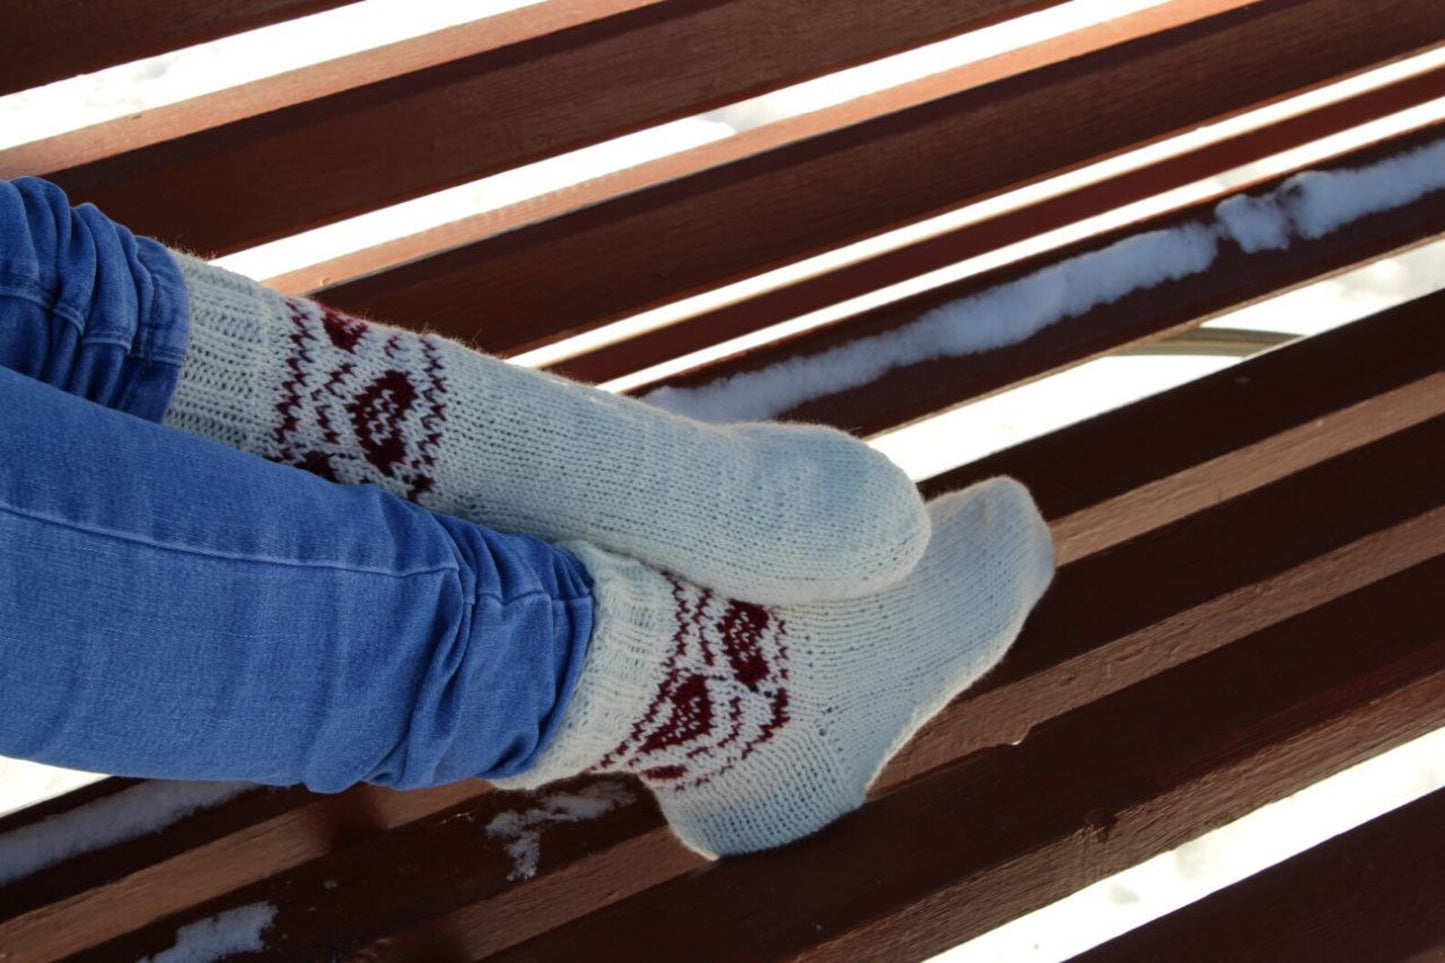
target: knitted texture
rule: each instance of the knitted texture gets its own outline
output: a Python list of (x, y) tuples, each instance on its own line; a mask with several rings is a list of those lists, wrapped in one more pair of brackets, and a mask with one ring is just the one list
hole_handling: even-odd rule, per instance
[(443, 338), (368, 323), (307, 300), (283, 296), (245, 278), (177, 254), (190, 296), (191, 334), (178, 388), (165, 418), (167, 425), (343, 482), (375, 484), (438, 512), (554, 541), (578, 539), (639, 559), (729, 595), (773, 604), (860, 596), (894, 583), (914, 566), (928, 542), (928, 517), (912, 484), (889, 460), (843, 433), (819, 426), (757, 424), (705, 425), (629, 399), (500, 361)]
[(807, 835), (862, 804), (867, 789), (887, 762), (926, 721), (1000, 660), (1053, 575), (1053, 555), (1048, 530), (1023, 486), (999, 477), (930, 503), (933, 536), (921, 563), (905, 580), (870, 598), (819, 604), (772, 607), (740, 602), (584, 545), (571, 546), (594, 577), (597, 618), (583, 673), (555, 736), (533, 769), (497, 783), (508, 788), (528, 788), (583, 771), (632, 773), (651, 786), (673, 831), (688, 845), (708, 857), (766, 849)]

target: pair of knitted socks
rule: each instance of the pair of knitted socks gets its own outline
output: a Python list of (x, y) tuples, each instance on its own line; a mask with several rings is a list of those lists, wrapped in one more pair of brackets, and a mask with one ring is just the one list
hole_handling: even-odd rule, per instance
[(167, 424), (344, 483), (373, 483), (436, 511), (562, 543), (581, 558), (595, 581), (596, 623), (582, 675), (558, 729), (537, 767), (505, 783), (526, 787), (586, 770), (634, 772), (655, 790), (672, 827), (688, 845), (711, 856), (767, 848), (806, 835), (861, 804), (866, 787), (917, 728), (1002, 656), (1053, 573), (1048, 531), (1023, 487), (1001, 478), (924, 506), (908, 479), (882, 456), (842, 433), (813, 425), (706, 425), (480, 354), (446, 339), (375, 325), (176, 254), (190, 297), (191, 330), (185, 363)]

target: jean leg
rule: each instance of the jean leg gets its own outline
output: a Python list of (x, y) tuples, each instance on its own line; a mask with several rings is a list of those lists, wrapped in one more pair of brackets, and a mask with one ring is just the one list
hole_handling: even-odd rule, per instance
[(187, 292), (181, 274), (165, 248), (149, 238), (138, 238), (88, 204), (72, 209), (64, 193), (57, 186), (36, 178), (0, 179), (0, 365), (84, 398), (153, 421), (160, 421), (175, 389), (184, 355), (188, 324)]
[(327, 792), (365, 781), (404, 788), (523, 772), (546, 742), (580, 670), (592, 620), (591, 582), (576, 558), (532, 538), (505, 535), (422, 509), (372, 488), (341, 486), (83, 400), (0, 368), (0, 754), (125, 775), (305, 784)]

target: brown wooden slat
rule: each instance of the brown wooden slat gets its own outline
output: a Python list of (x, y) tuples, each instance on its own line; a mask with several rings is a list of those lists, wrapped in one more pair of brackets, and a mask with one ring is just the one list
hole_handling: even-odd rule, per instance
[(1441, 789), (1075, 958), (1076, 963), (1120, 963), (1136, 961), (1263, 963), (1291, 960), (1331, 963), (1418, 961), (1445, 958), (1445, 915), (1439, 904), (1445, 886), (1445, 789)]
[(1006, 16), (1050, 6), (1061, 0), (973, 0), (948, 4), (919, 0), (894, 4), (882, 19), (868, 0), (850, 0), (802, 8), (789, 0), (687, 0), (647, 5), (476, 55), (266, 113), (77, 167), (45, 172), (78, 200), (89, 200), (137, 231), (207, 253), (233, 250), (706, 109), (957, 33)]
[(922, 494), (930, 498), (997, 475), (1011, 475), (1026, 483), (1053, 530), (1057, 558), (1062, 565), (1279, 479), (1328, 457), (1445, 413), (1445, 339), (1439, 338), (1439, 319), (1445, 311), (1445, 291), (1391, 309), (972, 462), (921, 483)]
[(143, 58), (345, 5), (352, 0), (247, 0), (243, 3), (175, 2), (171, 0), (111, 0), (102, 4), (80, 0), (53, 0), (43, 3), (10, 4), (6, 11), (6, 31), (11, 40), (0, 63), (0, 95)]
[[(9, 923), (26, 912), (69, 898), (84, 881), (103, 880), (185, 851), (207, 840), (206, 824), (216, 818), (217, 806), (174, 821), (171, 831), (161, 840), (146, 834), (102, 849), (73, 857), (57, 865), (0, 885), (0, 952), (8, 952), (17, 942), (9, 935)], [(100, 804), (145, 782), (141, 780), (110, 779), (11, 814), (0, 827), (0, 832), (9, 832), (43, 822), (49, 818), (89, 804)], [(230, 800), (226, 808), (245, 815), (249, 822), (261, 822), (294, 808), (296, 792), (258, 788)]]
[(557, 929), (490, 959), (512, 961), (565, 959), (569, 948), (587, 947), (589, 955), (644, 960), (790, 959), (803, 952), (811, 960), (913, 960), (935, 953), (1226, 822), (1353, 763), (1445, 724), (1445, 630), (1429, 602), (1445, 573), (1445, 561), (1436, 559), (1032, 731), (1020, 746), (995, 749), (889, 795), (798, 845), (751, 857), (723, 861)]
[[(0, 957), (8, 963), (55, 959), (123, 933), (147, 920), (154, 919), (346, 847), (355, 841), (401, 826), (487, 792), (485, 783), (469, 782), (404, 793), (364, 785), (344, 794), (320, 796), (298, 788), (256, 791), (175, 822), (162, 833), (145, 835), (70, 859), (0, 887)], [(103, 799), (136, 784), (137, 780), (107, 780), (8, 817), (0, 831), (9, 831), (85, 803)]]
[(71, 168), (275, 110), (512, 45), (625, 11), (656, 3), (661, 0), (550, 0), (285, 72), (171, 104), (160, 105), (141, 112), (0, 151), (0, 176), (10, 177)]
[[(256, 884), (186, 911), (181, 916), (190, 920), (260, 900), (272, 902), (284, 916), (276, 928), (286, 934), (278, 955), (294, 959), (330, 959), (353, 950), (368, 936), (389, 933), (405, 921), (432, 916), (456, 901), (456, 892), (497, 892), (515, 887), (508, 879), (514, 864), (500, 843), (487, 837), (485, 828), (497, 814), (534, 806), (537, 798), (527, 792), (496, 792), (302, 866), (268, 883)], [(614, 859), (608, 877), (588, 879), (588, 889), (601, 886), (615, 893), (636, 892), (649, 874), (662, 873), (666, 879), (694, 866), (700, 859), (677, 846), (669, 858), (646, 862), (642, 873), (627, 855), (626, 841), (661, 819), (647, 792), (626, 780), (571, 780), (548, 787), (548, 792), (562, 792), (601, 781), (630, 786), (636, 802), (597, 819), (547, 827), (542, 851), (574, 851), (585, 846), (606, 850)], [(155, 951), (138, 947), (152, 945), (161, 950), (174, 936), (174, 921), (167, 920), (73, 957), (77, 960), (127, 959)], [(426, 959), (456, 959), (444, 936), (434, 934), (427, 939)]]
[(867, 236), (1213, 118), (1416, 51), (1445, 39), (1445, 20), (1433, 0), (1395, 0), (1366, 9), (1348, 0), (1268, 0), (1207, 20), (968, 91), (484, 240), (403, 267), (322, 291), (320, 297), (341, 308), (474, 339), (485, 349), (507, 353)]
[(1118, 176), (979, 221), (926, 240), (688, 318), (677, 323), (578, 355), (548, 367), (556, 373), (590, 383), (604, 382), (683, 355), (934, 271), (969, 258), (1105, 213), (1145, 197), (1154, 196), (1328, 136), (1370, 120), (1426, 103), (1445, 92), (1445, 71), (1442, 67), (1122, 174)]
[[(1064, 569), (1004, 666), (925, 731), (920, 749), (902, 754), (883, 777), (884, 788), (893, 788), (977, 747), (1019, 738), (1031, 727), (1117, 690), (1307, 613), (1314, 608), (1436, 556), (1445, 540), (1441, 485), (1424, 482), (1431, 454), (1445, 438), (1445, 419), (1434, 420)], [(381, 956), (387, 945), (425, 959), (441, 945), (477, 954), (507, 946), (629, 892), (665, 881), (697, 864), (669, 837), (645, 799), (605, 817), (607, 821), (548, 835), (542, 847), (541, 877), (518, 887), (505, 880), (511, 864), (482, 830), (501, 807), (526, 807), (514, 794), (493, 794), (399, 832), (389, 833), (195, 908), (134, 938), (147, 947), (173, 933), (175, 924), (254, 902), (268, 901), (279, 909), (277, 931), (288, 934), (287, 952), (306, 958), (322, 946), (349, 953), (372, 941), (370, 953)], [(1019, 689), (1008, 714), (970, 712), (974, 696)], [(143, 945), (128, 938), (105, 951), (142, 953)], [(377, 866), (394, 867), (407, 884), (376, 875)], [(1070, 683), (1095, 664), (1100, 678)], [(414, 928), (395, 942), (392, 929), (407, 925)], [(343, 881), (330, 896), (325, 880)]]
[[(467, 217), (291, 271), (265, 281), (285, 293), (304, 293), (388, 269), (397, 265), (674, 180), (934, 100), (1187, 23), (1226, 10), (1238, 8), (1256, 0), (1175, 0), (1141, 11), (946, 70), (822, 109), (767, 123), (727, 138), (666, 156), (514, 204)], [(0, 154), (0, 171), (6, 155)]]
[[(925, 727), (886, 770), (879, 782), (885, 788), (944, 764), (967, 751), (1018, 739), (1034, 724), (1069, 711), (1382, 577), (1435, 556), (1445, 544), (1445, 481), (1429, 468), (1430, 454), (1411, 450), (1412, 445), (1445, 443), (1445, 416), (1439, 416), (1069, 564), (1031, 617), (1028, 629), (999, 667)], [(1418, 473), (1385, 491), (1374, 473), (1396, 464)], [(1356, 510), (1359, 502), (1372, 503), (1368, 511)], [(1309, 515), (1310, 508), (1334, 513)]]
[[(942, 358), (893, 370), (865, 386), (805, 402), (777, 416), (785, 419), (829, 424), (861, 434), (874, 433), (1095, 357), (1124, 344), (1155, 338), (1199, 324), (1209, 318), (1416, 245), (1445, 232), (1445, 191), (1437, 191), (1406, 207), (1363, 218), (1316, 241), (1294, 240), (1285, 251), (1246, 254), (1233, 243), (1222, 243), (1215, 263), (1204, 273), (1157, 285), (1046, 328), (1017, 345), (982, 353)], [(765, 368), (790, 358), (811, 356), (850, 342), (903, 328), (932, 308), (994, 288), (1136, 234), (1191, 224), (1212, 224), (1216, 198), (869, 311), (839, 323), (667, 380), (672, 386), (694, 386)], [(1343, 156), (1320, 170), (1361, 166), (1445, 137), (1445, 122)], [(1279, 177), (1257, 186), (1255, 193), (1275, 188), (1288, 177)]]
[(64, 812), (94, 800), (111, 796), (143, 781), (138, 779), (119, 777), (108, 777), (40, 801), (0, 816), (0, 835), (7, 832)]

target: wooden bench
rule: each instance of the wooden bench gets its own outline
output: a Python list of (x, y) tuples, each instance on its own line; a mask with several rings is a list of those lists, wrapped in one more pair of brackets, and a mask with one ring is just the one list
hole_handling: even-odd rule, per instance
[[(0, 852), (35, 851), (96, 826), (137, 828), (0, 884), (0, 961), (128, 960), (167, 950), (198, 922), (253, 920), (269, 958), (314, 960), (919, 959), (970, 938), (1445, 724), (1445, 472), (1445, 293), (1423, 297), (925, 480), (930, 495), (1004, 472), (1028, 483), (1054, 530), (1062, 567), (1003, 666), (947, 708), (888, 768), (866, 807), (814, 837), (778, 851), (707, 864), (673, 841), (645, 790), (610, 778), (511, 794), (474, 782), (403, 794), (365, 786), (331, 797), (294, 789), (187, 787), (112, 778), (0, 819)], [(1035, 184), (1057, 185), (978, 219), (964, 219), (551, 361), (555, 371), (610, 382), (747, 334), (763, 343), (663, 377), (635, 377), (628, 390), (692, 389), (888, 336), (937, 308), (1024, 290), (1047, 272), (1091, 272), (1134, 239), (1207, 234), (1216, 248), (1209, 266), (1100, 300), (1012, 345), (909, 363), (845, 390), (791, 402), (765, 413), (873, 434), (1113, 352), (1180, 338), (1219, 314), (1445, 237), (1445, 189), (1346, 220), (1320, 236), (1248, 251), (1215, 206), (1238, 192), (1285, 203), (1297, 170), (1364, 171), (1445, 141), (1441, 113), (1401, 113), (1445, 97), (1445, 67), (1420, 56), (1445, 48), (1445, 11), (1436, 0), (1178, 0), (271, 279), (274, 286), (385, 320), (431, 327), (510, 356)], [(1049, 7), (1051, 0), (835, 0), (557, 0), (0, 153), (0, 176), (43, 175), (141, 232), (202, 253), (223, 254)], [(1087, 960), (1392, 960), (1445, 958), (1440, 792), (1094, 951)], [(12, 10), (0, 93), (342, 4), (332, 0), (236, 4), (70, 1)], [(1192, 194), (1009, 263), (771, 339), (773, 326), (1193, 184)], [(1066, 182), (1049, 179), (1388, 65), (1399, 75)], [(510, 813), (541, 841), (535, 874), (520, 870), (498, 817)], [(1234, 187), (1209, 179), (1297, 148), (1315, 153)], [(594, 820), (555, 819), (560, 796), (607, 800)], [(1402, 120), (1362, 145), (1328, 137), (1391, 116)]]

